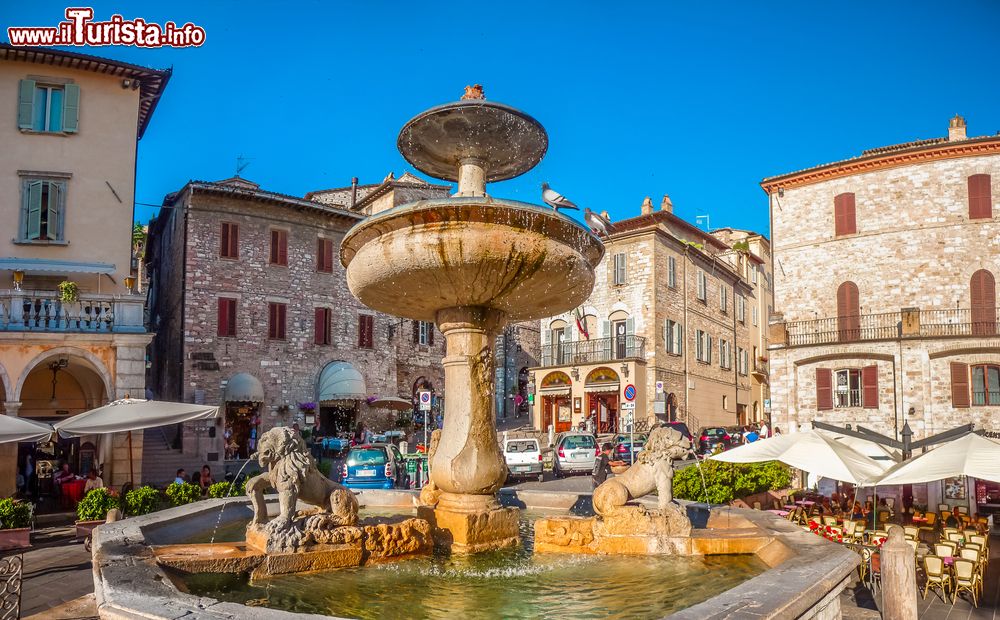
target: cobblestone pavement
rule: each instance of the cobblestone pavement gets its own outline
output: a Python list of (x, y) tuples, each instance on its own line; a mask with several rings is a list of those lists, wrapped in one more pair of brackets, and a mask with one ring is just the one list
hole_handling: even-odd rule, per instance
[[(24, 618), (38, 614), (40, 618), (56, 618), (61, 617), (44, 613), (52, 609), (93, 593), (93, 576), (91, 568), (91, 556), (82, 543), (75, 540), (75, 528), (71, 525), (39, 529), (32, 533), (32, 548), (23, 554), (23, 572), (21, 614)], [(61, 616), (65, 618), (72, 617), (88, 617), (84, 616)]]

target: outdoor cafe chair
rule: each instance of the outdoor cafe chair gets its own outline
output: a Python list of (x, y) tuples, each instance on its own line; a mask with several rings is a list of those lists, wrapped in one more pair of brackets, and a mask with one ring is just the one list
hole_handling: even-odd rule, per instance
[(954, 542), (959, 545), (964, 539), (964, 535), (960, 532), (949, 532), (946, 536), (947, 541)]
[(879, 510), (877, 514), (878, 525), (885, 525), (889, 521), (890, 517), (890, 512), (886, 510)]
[(876, 593), (881, 586), (881, 576), (880, 555), (877, 551), (871, 553), (869, 560), (870, 568), (869, 566), (868, 582), (872, 593)]
[(979, 550), (966, 547), (959, 550), (959, 556), (963, 559), (971, 560), (975, 565), (977, 573), (982, 577), (984, 572), (985, 566), (984, 567), (983, 557)]
[(761, 502), (757, 501), (753, 502), (753, 508), (756, 510), (760, 510), (762, 509)]
[(979, 535), (978, 531), (974, 529), (964, 529), (963, 532), (964, 537), (968, 540), (973, 536)]
[(942, 528), (941, 540), (950, 540), (949, 535), (954, 533), (958, 533), (960, 531), (956, 528), (950, 527)]
[(959, 514), (968, 515), (968, 507), (966, 506), (957, 506)]
[(936, 556), (943, 558), (949, 557), (953, 557), (955, 553), (955, 547), (949, 544), (945, 543), (939, 543), (934, 545), (934, 552)]
[(823, 520), (823, 525), (828, 526), (837, 526), (838, 524), (836, 518), (831, 516), (825, 516), (821, 519)]
[(950, 512), (951, 510), (950, 506), (948, 505), (949, 504), (939, 503), (937, 507), (938, 512)]
[(923, 593), (923, 599), (925, 599), (929, 590), (933, 588), (937, 588), (941, 590), (942, 598), (947, 601), (947, 594), (951, 584), (951, 577), (945, 572), (943, 559), (933, 555), (926, 555), (923, 561), (925, 577), (925, 585)]
[(916, 539), (919, 535), (919, 527), (913, 526), (903, 526), (904, 536), (908, 538), (912, 538)]
[(861, 537), (861, 531), (858, 526), (859, 526), (858, 522), (850, 520), (845, 520), (843, 525), (844, 529), (844, 538), (854, 541), (858, 541)]
[(969, 542), (980, 545), (984, 552), (988, 550), (988, 538), (985, 536), (977, 534), (969, 537)]
[(980, 582), (979, 575), (973, 562), (969, 560), (959, 558), (954, 560), (953, 568), (954, 572), (954, 580), (953, 603), (957, 602), (959, 593), (964, 590), (971, 594), (974, 606), (978, 608), (977, 593), (980, 588)]

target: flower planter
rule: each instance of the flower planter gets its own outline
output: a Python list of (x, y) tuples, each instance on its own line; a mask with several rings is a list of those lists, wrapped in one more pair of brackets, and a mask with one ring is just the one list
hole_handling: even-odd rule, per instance
[(30, 547), (30, 528), (17, 528), (13, 529), (0, 529), (0, 550), (22, 549)]
[(90, 536), (94, 528), (105, 523), (105, 520), (94, 520), (92, 521), (76, 521), (76, 535), (77, 539), (82, 539)]

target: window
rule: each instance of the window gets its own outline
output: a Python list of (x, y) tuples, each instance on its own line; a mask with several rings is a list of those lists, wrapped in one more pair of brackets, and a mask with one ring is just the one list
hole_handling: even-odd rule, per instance
[(218, 298), (218, 314), (217, 335), (220, 337), (236, 337), (236, 322), (237, 300), (232, 298)]
[(755, 284), (758, 282), (758, 269), (759, 269), (756, 265), (750, 266), (750, 274), (751, 282)]
[(667, 352), (674, 355), (681, 355), (683, 352), (683, 326), (669, 319), (665, 321), (664, 338)]
[(358, 348), (373, 349), (374, 316), (373, 315), (364, 314), (359, 316), (358, 339)]
[(996, 365), (977, 365), (971, 367), (972, 373), (972, 406), (996, 405), (1000, 405), (1000, 366)]
[(433, 323), (422, 321), (413, 321), (413, 343), (420, 345), (433, 346), (434, 342), (434, 338)]
[(858, 286), (854, 283), (849, 281), (843, 283), (838, 287), (837, 296), (837, 317), (839, 342), (853, 342), (860, 339), (860, 311)]
[(222, 222), (220, 229), (220, 257), (225, 258), (237, 259), (239, 256), (239, 227), (236, 223)]
[(720, 368), (727, 369), (732, 369), (732, 354), (731, 345), (728, 341), (719, 339), (719, 358)]
[(722, 399), (722, 408), (724, 411), (728, 410), (728, 396), (723, 394)]
[(978, 174), (968, 177), (968, 187), (969, 215), (970, 219), (987, 219), (992, 217), (991, 178), (989, 174)]
[(996, 303), (996, 290), (994, 277), (990, 271), (982, 269), (975, 272), (972, 277), (970, 283), (972, 334), (976, 336), (989, 336), (996, 335), (998, 326)]
[(707, 301), (707, 277), (704, 271), (698, 269), (697, 278), (697, 297), (700, 301), (705, 302)]
[(286, 336), (286, 304), (271, 302), (269, 306), (268, 331), (268, 338), (272, 340), (284, 340)]
[(75, 133), (78, 128), (78, 118), (80, 91), (76, 84), (46, 84), (31, 80), (21, 80), (19, 86), (18, 126), (22, 130), (38, 132)]
[(671, 256), (668, 259), (668, 287), (672, 288), (676, 288), (677, 282), (676, 283), (677, 276), (676, 261), (675, 257)]
[(332, 344), (332, 310), (329, 308), (315, 308), (314, 331), (314, 343), (318, 345), (327, 345)]
[(272, 229), (271, 232), (270, 258), (270, 263), (276, 265), (283, 266), (287, 266), (287, 231)]
[(332, 273), (333, 269), (333, 240), (322, 238), (318, 238), (317, 251), (317, 271), (328, 273)]
[(856, 224), (856, 218), (855, 197), (855, 193), (845, 193), (835, 196), (834, 201), (835, 235), (839, 236), (853, 234), (857, 233)]
[(696, 330), (696, 359), (700, 362), (709, 364), (711, 363), (712, 337), (702, 330)]
[(749, 359), (748, 352), (744, 349), (741, 353), (740, 358), (740, 362), (742, 369), (741, 374), (745, 376), (749, 373)]
[(727, 313), (728, 309), (728, 290), (723, 283), (720, 287), (720, 309), (723, 313)]
[(740, 322), (745, 324), (746, 320), (746, 299), (743, 295), (737, 294), (735, 298), (736, 312), (737, 318)]
[[(878, 377), (877, 366), (872, 365), (859, 369), (840, 369), (833, 373), (834, 380), (832, 408), (850, 408), (855, 407), (878, 408)], [(829, 370), (817, 369), (817, 388), (820, 384), (819, 377), (820, 372), (830, 373)]]
[(59, 181), (27, 178), (22, 180), (22, 212), (20, 234), (20, 241), (64, 241), (64, 220), (66, 185), (65, 181)]
[(618, 253), (614, 255), (614, 285), (624, 285), (626, 282), (626, 253)]
[(751, 305), (751, 311), (752, 323), (754, 326), (758, 326), (759, 317), (759, 313), (758, 309), (756, 305)]

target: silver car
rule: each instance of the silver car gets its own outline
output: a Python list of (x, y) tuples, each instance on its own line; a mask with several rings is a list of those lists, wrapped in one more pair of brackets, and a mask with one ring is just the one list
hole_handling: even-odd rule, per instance
[(572, 473), (592, 473), (599, 451), (595, 437), (586, 433), (568, 433), (560, 436), (555, 448), (554, 474), (559, 477)]

